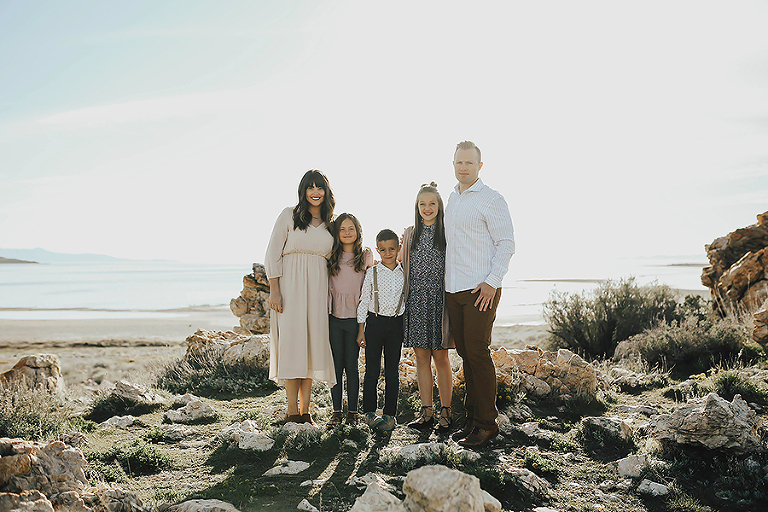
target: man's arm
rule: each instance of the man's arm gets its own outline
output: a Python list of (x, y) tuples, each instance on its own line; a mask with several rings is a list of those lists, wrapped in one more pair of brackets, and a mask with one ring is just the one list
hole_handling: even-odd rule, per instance
[(492, 259), (491, 271), (483, 283), (479, 284), (471, 293), (479, 293), (474, 305), (481, 311), (486, 311), (491, 305), (497, 289), (501, 286), (503, 278), (508, 270), (509, 262), (515, 251), (514, 230), (507, 203), (500, 194), (497, 200), (493, 201), (485, 213), (485, 219), (488, 230), (496, 250)]

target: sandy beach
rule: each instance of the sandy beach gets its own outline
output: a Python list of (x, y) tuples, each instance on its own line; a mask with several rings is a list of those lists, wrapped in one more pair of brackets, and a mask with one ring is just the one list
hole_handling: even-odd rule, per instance
[[(104, 385), (122, 379), (139, 379), (154, 367), (183, 355), (186, 349), (185, 339), (199, 329), (227, 331), (238, 325), (238, 320), (226, 306), (188, 308), (155, 312), (155, 317), (47, 320), (18, 320), (0, 319), (0, 372), (8, 370), (23, 356), (40, 353), (56, 354), (61, 363), (62, 373), (67, 384), (87, 384)], [(513, 325), (494, 327), (492, 344), (509, 348), (522, 348), (529, 344), (540, 344), (546, 337), (546, 325)]]

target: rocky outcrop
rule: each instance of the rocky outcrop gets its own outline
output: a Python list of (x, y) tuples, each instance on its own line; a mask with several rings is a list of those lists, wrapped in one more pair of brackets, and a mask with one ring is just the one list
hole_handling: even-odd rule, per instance
[(244, 286), (240, 296), (230, 301), (230, 308), (234, 315), (240, 318), (240, 326), (244, 333), (263, 334), (269, 332), (269, 283), (264, 266), (258, 263), (253, 263), (253, 274), (245, 275), (242, 282)]
[(242, 362), (253, 366), (267, 368), (269, 364), (269, 335), (245, 335), (230, 331), (217, 331), (199, 330), (186, 339), (187, 347), (185, 358), (200, 357), (207, 353), (219, 351), (218, 357), (227, 364), (233, 364)]
[[(118, 510), (122, 512), (146, 512), (141, 502), (134, 494), (120, 489), (103, 487), (95, 488), (89, 486), (83, 471), (86, 461), (79, 449), (70, 447), (58, 440), (47, 444), (19, 439), (0, 438), (0, 510), (19, 510), (40, 511), (53, 510), (49, 506), (59, 509), (87, 512), (110, 512)], [(15, 508), (3, 508), (7, 503)]]
[(734, 310), (744, 309), (753, 310), (761, 306), (768, 297), (768, 276), (766, 272), (768, 268), (768, 211), (757, 216), (757, 223), (737, 230), (723, 237), (717, 238), (710, 244), (705, 246), (710, 265), (703, 270), (701, 279), (703, 285), (709, 288), (717, 311), (723, 315)]
[(64, 383), (58, 358), (54, 355), (46, 354), (38, 354), (24, 357), (15, 364), (14, 367), (0, 375), (0, 387), (19, 385), (31, 388), (41, 388), (51, 392), (62, 392), (64, 389)]
[(754, 314), (754, 326), (752, 334), (752, 337), (754, 341), (768, 348), (768, 307), (764, 307)]
[(761, 440), (757, 432), (758, 418), (756, 414), (740, 396), (736, 395), (731, 403), (714, 393), (710, 393), (705, 397), (692, 400), (675, 410), (670, 414), (651, 416), (649, 427), (650, 436), (663, 443), (673, 443), (685, 445), (701, 446), (713, 450), (726, 450), (732, 453), (739, 452), (744, 453), (762, 450)]
[[(494, 362), (498, 384), (505, 386), (509, 389), (525, 391), (529, 396), (542, 397), (553, 395), (566, 399), (573, 396), (595, 394), (598, 387), (598, 377), (594, 367), (579, 356), (566, 349), (560, 349), (556, 352), (546, 351), (534, 346), (528, 346), (525, 350), (499, 348), (490, 352)], [(463, 368), (454, 374), (454, 387), (458, 387), (464, 380)]]

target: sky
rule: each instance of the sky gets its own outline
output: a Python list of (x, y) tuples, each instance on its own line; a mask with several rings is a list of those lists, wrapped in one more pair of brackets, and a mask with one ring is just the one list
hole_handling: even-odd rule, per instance
[(753, 222), (768, 204), (768, 3), (741, 1), (551, 1), (547, 2), (361, 1), (38, 1), (0, 0), (0, 247), (103, 254), (126, 258), (245, 264), (262, 260), (274, 221), (283, 208), (296, 204), (299, 179), (310, 168), (326, 173), (337, 201), (336, 213), (352, 212), (362, 221), (365, 244), (373, 247), (375, 234), (384, 227), (400, 232), (413, 222), (415, 194), (422, 183), (436, 181), (446, 202), (456, 180), (451, 163), (456, 142), (472, 139), (483, 151), (482, 181), (505, 195), (514, 222), (517, 247), (514, 265), (557, 264), (570, 260), (669, 255), (704, 257), (704, 244)]

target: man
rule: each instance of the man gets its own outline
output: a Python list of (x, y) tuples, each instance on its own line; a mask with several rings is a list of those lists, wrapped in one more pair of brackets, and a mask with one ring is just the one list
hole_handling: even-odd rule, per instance
[(462, 358), (466, 389), (465, 405), (466, 411), (466, 422), (463, 429), (452, 436), (461, 446), (480, 448), (498, 434), (496, 401), (496, 382), (495, 367), (490, 355), (491, 332), (501, 294), (502, 279), (507, 272), (510, 259), (515, 250), (513, 225), (507, 204), (502, 195), (485, 185), (479, 178), (479, 172), (483, 165), (479, 148), (473, 142), (465, 141), (457, 145), (453, 162), (457, 184), (449, 199), (445, 212), (446, 248), (446, 274), (445, 278), (446, 302), (457, 351)]

